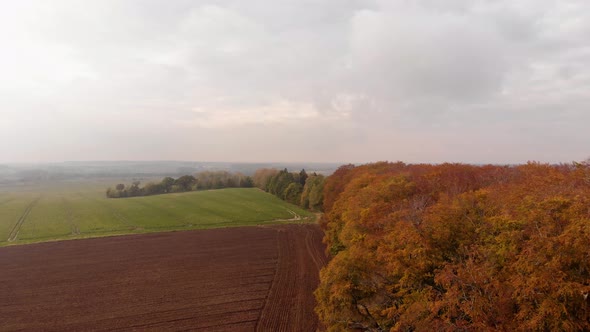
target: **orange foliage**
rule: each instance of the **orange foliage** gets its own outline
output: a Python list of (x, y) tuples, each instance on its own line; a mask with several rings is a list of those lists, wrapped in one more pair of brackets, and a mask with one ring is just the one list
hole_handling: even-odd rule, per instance
[(518, 166), (475, 166), (459, 164), (427, 165), (408, 165), (401, 163), (377, 163), (357, 167), (346, 165), (326, 179), (324, 195), (325, 212), (322, 222), (333, 258), (321, 273), (321, 284), (316, 293), (318, 303), (317, 312), (329, 330), (336, 331), (352, 328), (370, 331), (419, 331), (426, 330), (449, 331), (569, 331), (590, 330), (590, 317), (588, 297), (590, 278), (590, 164), (559, 165), (529, 164)]

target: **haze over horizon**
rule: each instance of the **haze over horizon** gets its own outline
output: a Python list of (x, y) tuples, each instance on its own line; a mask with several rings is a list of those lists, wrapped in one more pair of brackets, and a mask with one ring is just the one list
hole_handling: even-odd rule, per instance
[(400, 0), (246, 1), (131, 0), (127, 1), (22, 0), (2, 2), (0, 14), (0, 72), (0, 162), (56, 162), (68, 160), (183, 160), (231, 162), (367, 162), (383, 160), (413, 162), (523, 163), (532, 160), (543, 162), (566, 162), (590, 158), (590, 110), (590, 2), (546, 0), (496, 1), (404, 1)]

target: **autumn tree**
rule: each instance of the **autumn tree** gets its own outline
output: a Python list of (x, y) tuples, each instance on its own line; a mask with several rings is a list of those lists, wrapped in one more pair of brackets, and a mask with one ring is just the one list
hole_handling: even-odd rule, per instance
[(285, 169), (281, 171), (271, 178), (268, 184), (268, 191), (272, 194), (278, 196), (282, 198), (284, 197), (284, 193), (287, 188), (291, 183), (295, 182), (295, 176), (291, 173), (285, 168)]
[(285, 189), (282, 194), (282, 198), (286, 201), (293, 204), (297, 204), (300, 202), (301, 198), (302, 186), (297, 182), (291, 182)]
[(327, 243), (333, 258), (321, 273), (321, 283), (315, 294), (318, 300), (317, 312), (329, 330), (338, 331), (347, 329), (407, 331), (411, 330), (484, 331), (500, 330), (531, 331), (581, 331), (590, 329), (590, 322), (587, 310), (590, 279), (590, 217), (590, 183), (586, 181), (590, 167), (581, 163), (554, 165), (534, 163), (517, 166), (477, 166), (457, 164), (427, 165), (406, 165), (402, 163), (377, 163), (356, 167), (348, 166), (340, 169), (325, 181), (324, 196), (325, 213), (323, 220)]
[(310, 175), (307, 179), (301, 195), (301, 199), (299, 204), (304, 208), (309, 209), (313, 211), (323, 211), (323, 191), (325, 178), (323, 175), (319, 175)]
[(268, 191), (268, 182), (269, 184), (271, 178), (275, 176), (275, 175), (280, 171), (276, 169), (263, 168), (256, 170), (252, 178), (255, 186), (262, 190)]

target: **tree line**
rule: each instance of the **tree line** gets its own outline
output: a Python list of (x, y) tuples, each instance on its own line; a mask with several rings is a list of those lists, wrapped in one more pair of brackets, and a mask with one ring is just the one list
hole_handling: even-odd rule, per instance
[(321, 272), (321, 283), (315, 294), (318, 302), (317, 313), (330, 332), (351, 329), (377, 331), (590, 331), (590, 167), (588, 163), (552, 165), (533, 163), (517, 166), (476, 166), (460, 164), (420, 165), (382, 162), (355, 167), (351, 165), (341, 167), (325, 181), (323, 207), (325, 211), (321, 222), (332, 259)]
[(232, 173), (225, 171), (206, 171), (191, 175), (185, 175), (175, 179), (171, 177), (166, 177), (159, 182), (148, 182), (142, 188), (139, 181), (134, 181), (129, 186), (121, 183), (112, 188), (108, 188), (105, 195), (109, 198), (118, 198), (142, 196), (156, 195), (160, 194), (185, 192), (201, 190), (228, 188), (248, 188), (254, 186), (253, 179), (240, 173)]
[(320, 174), (313, 173), (309, 176), (303, 168), (300, 172), (289, 172), (286, 168), (282, 170), (265, 168), (257, 170), (253, 176), (253, 181), (255, 186), (284, 200), (291, 203), (313, 211), (323, 211), (323, 190), (325, 177)]

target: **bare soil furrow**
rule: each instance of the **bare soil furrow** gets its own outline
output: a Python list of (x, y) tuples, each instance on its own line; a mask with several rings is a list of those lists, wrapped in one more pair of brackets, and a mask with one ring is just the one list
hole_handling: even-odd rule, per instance
[[(324, 247), (321, 241), (314, 243), (310, 241), (308, 233), (321, 233), (320, 228), (307, 225), (290, 225), (289, 230), (277, 229), (279, 255), (277, 271), (267, 298), (267, 302), (262, 311), (257, 327), (257, 331), (315, 331), (318, 326), (318, 321), (313, 309), (315, 305), (315, 299), (307, 294), (312, 294), (319, 282), (319, 276), (320, 262), (325, 261)], [(312, 256), (319, 253), (323, 257), (317, 258)], [(299, 322), (294, 325), (290, 322)]]
[[(134, 235), (94, 239), (44, 243), (0, 248), (0, 321), (0, 331), (39, 330), (70, 331), (150, 331), (173, 330), (204, 331), (315, 331), (318, 325), (314, 310), (315, 302), (312, 294), (319, 281), (319, 269), (325, 261), (320, 229), (315, 225), (282, 225), (263, 227), (248, 227)], [(22, 219), (29, 215), (25, 210)], [(33, 201), (27, 210), (35, 206)]]

